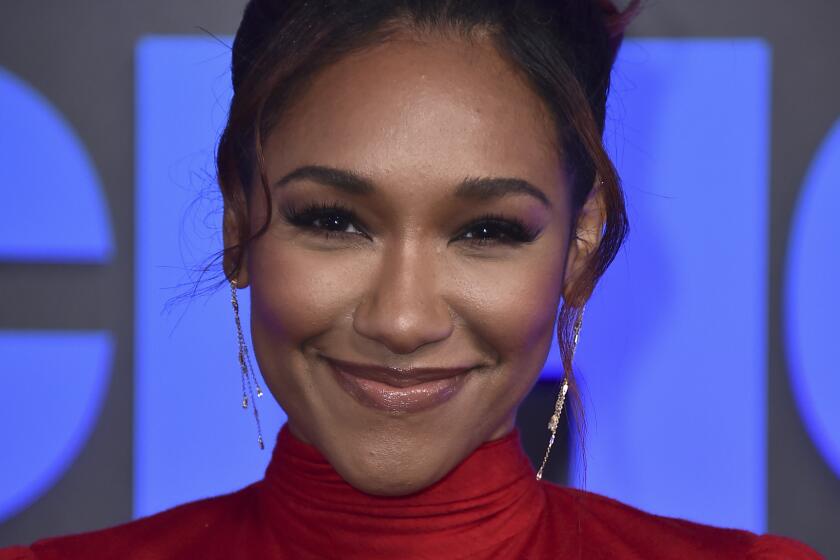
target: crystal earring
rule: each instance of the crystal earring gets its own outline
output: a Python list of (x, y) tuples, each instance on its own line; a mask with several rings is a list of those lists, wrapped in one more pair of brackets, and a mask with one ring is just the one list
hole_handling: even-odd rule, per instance
[(235, 278), (230, 280), (231, 294), (231, 303), (233, 308), (239, 348), (238, 353), (238, 357), (242, 378), (242, 408), (247, 410), (249, 401), (248, 394), (250, 394), (253, 405), (254, 416), (256, 421), (258, 436), (258, 442), (260, 449), (264, 449), (264, 445), (256, 402), (254, 398), (254, 387), (256, 387), (256, 397), (262, 397), (263, 392), (257, 380), (242, 330), (239, 313), (239, 305), (236, 292), (238, 285), (237, 279)]
[[(566, 372), (558, 397), (555, 403), (554, 411), (548, 423), (548, 428), (550, 432), (549, 442), (540, 467), (536, 475), (536, 479), (540, 480), (554, 442), (556, 432), (568, 389), (568, 380), (570, 372)], [(584, 307), (582, 307), (574, 325), (572, 347), (570, 363), (572, 362), (576, 349), (583, 318)]]

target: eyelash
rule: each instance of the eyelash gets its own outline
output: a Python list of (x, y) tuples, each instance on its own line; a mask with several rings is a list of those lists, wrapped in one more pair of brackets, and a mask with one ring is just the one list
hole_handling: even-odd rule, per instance
[[(314, 226), (310, 223), (315, 220), (336, 217), (357, 227), (354, 213), (347, 207), (339, 203), (314, 202), (309, 204), (298, 210), (289, 205), (285, 205), (282, 210), (286, 221), (292, 225), (328, 239), (339, 238), (348, 238), (359, 234), (339, 231), (332, 231), (322, 227)], [(489, 225), (491, 229), (497, 230), (502, 234), (494, 238), (466, 239), (468, 243), (479, 246), (500, 245), (515, 245), (532, 243), (540, 233), (536, 229), (530, 228), (517, 218), (506, 217), (498, 213), (486, 213), (471, 222), (466, 229), (465, 233), (482, 226)]]

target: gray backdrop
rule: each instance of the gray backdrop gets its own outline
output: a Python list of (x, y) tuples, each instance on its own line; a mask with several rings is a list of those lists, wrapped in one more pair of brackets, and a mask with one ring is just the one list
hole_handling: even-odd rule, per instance
[[(0, 329), (50, 328), (107, 329), (117, 338), (115, 367), (101, 417), (86, 447), (60, 481), (35, 503), (0, 526), (0, 545), (28, 542), (46, 536), (94, 529), (129, 520), (132, 512), (132, 372), (134, 183), (134, 46), (140, 35), (200, 33), (202, 27), (216, 34), (234, 34), (244, 4), (243, 0), (143, 0), (9, 1), (0, 1), (0, 63), (44, 93), (62, 112), (86, 144), (104, 185), (114, 225), (117, 255), (108, 266), (23, 264), (0, 263), (0, 293), (5, 295)], [(840, 558), (840, 480), (821, 459), (800, 424), (790, 390), (782, 348), (781, 277), (794, 200), (816, 149), (840, 114), (840, 41), (836, 30), (840, 20), (840, 3), (835, 0), (666, 0), (647, 2), (644, 13), (631, 28), (630, 36), (685, 37), (764, 37), (773, 48), (771, 211), (769, 309), (769, 446), (768, 531), (802, 539), (830, 558)], [(544, 444), (544, 415), (530, 417), (520, 416), (528, 452), (538, 456)], [(540, 401), (539, 410), (549, 410), (553, 387), (539, 385), (531, 398)], [(555, 456), (555, 478), (562, 479), (565, 467)]]

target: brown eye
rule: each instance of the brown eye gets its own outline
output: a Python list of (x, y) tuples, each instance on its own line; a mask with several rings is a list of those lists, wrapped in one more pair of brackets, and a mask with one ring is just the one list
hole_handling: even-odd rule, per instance
[[(283, 215), (288, 223), (317, 235), (321, 235), (327, 238), (356, 236), (360, 235), (365, 236), (364, 232), (355, 227), (355, 216), (351, 210), (338, 203), (313, 203), (299, 210), (289, 206), (283, 207)], [(356, 231), (346, 231), (348, 226), (353, 227)]]
[(461, 237), (471, 243), (478, 245), (502, 244), (513, 245), (533, 242), (539, 234), (538, 230), (528, 227), (521, 221), (515, 218), (509, 218), (496, 214), (488, 214), (474, 221), (465, 231)]

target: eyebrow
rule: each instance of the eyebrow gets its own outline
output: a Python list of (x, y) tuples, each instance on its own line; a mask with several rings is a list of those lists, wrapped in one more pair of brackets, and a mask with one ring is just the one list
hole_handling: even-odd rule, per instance
[[(467, 177), (457, 185), (454, 195), (459, 198), (480, 201), (494, 200), (511, 195), (527, 195), (537, 199), (545, 208), (552, 209), (552, 204), (543, 191), (523, 179), (508, 177)], [(353, 171), (321, 165), (308, 165), (299, 167), (288, 173), (274, 183), (274, 187), (281, 188), (296, 180), (310, 180), (352, 195), (370, 195), (378, 191), (373, 181)]]

